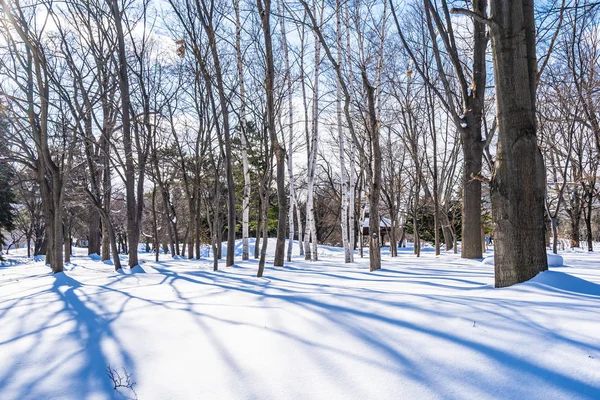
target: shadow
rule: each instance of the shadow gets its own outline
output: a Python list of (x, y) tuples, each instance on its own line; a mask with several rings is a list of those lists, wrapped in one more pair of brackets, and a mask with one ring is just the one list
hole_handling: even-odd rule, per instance
[(529, 285), (535, 286), (547, 290), (561, 292), (568, 292), (583, 295), (600, 297), (600, 285), (574, 276), (563, 272), (553, 271), (544, 271), (527, 283)]
[[(23, 350), (19, 357), (4, 361), (11, 364), (0, 377), (0, 393), (7, 389), (19, 399), (65, 398), (75, 398), (81, 394), (96, 398), (123, 399), (133, 398), (135, 393), (115, 390), (106, 370), (109, 365), (117, 365), (125, 367), (135, 377), (135, 366), (133, 360), (121, 345), (110, 324), (121, 315), (122, 308), (116, 313), (110, 314), (82, 291), (83, 285), (77, 280), (63, 272), (45, 277), (53, 280), (47, 289), (38, 291), (15, 301), (9, 308), (13, 309), (17, 306), (25, 307), (26, 313), (21, 312), (22, 323), (20, 328), (21, 334), (0, 343), (0, 353), (5, 345), (13, 344)], [(105, 350), (108, 347), (114, 350), (109, 357)], [(35, 321), (31, 320), (30, 316), (36, 316)], [(45, 319), (38, 319), (42, 315), (46, 315)]]
[[(33, 337), (22, 359), (34, 358), (36, 343), (57, 343), (57, 360), (35, 372), (36, 378), (20, 389), (20, 399), (52, 398), (45, 389), (50, 381), (75, 393), (112, 398), (116, 395), (105, 373), (106, 366), (124, 367), (145, 386), (145, 397), (152, 398), (153, 376), (140, 376), (130, 352), (144, 350), (122, 342), (123, 335), (140, 335), (139, 328), (160, 331), (161, 324), (173, 323), (167, 340), (188, 340), (177, 355), (178, 365), (167, 366), (182, 372), (181, 381), (168, 383), (179, 390), (178, 383), (189, 383), (189, 370), (200, 366), (192, 384), (200, 384), (205, 371), (219, 369), (218, 382), (246, 398), (282, 398), (281, 393), (298, 398), (310, 398), (311, 372), (330, 381), (332, 397), (350, 393), (356, 398), (372, 398), (383, 390), (408, 385), (407, 394), (422, 393), (421, 398), (461, 399), (470, 397), (497, 398), (540, 398), (540, 392), (564, 398), (597, 399), (600, 385), (575, 371), (566, 371), (530, 352), (537, 339), (549, 348), (569, 346), (587, 354), (598, 354), (600, 348), (569, 330), (553, 330), (557, 312), (568, 312), (574, 323), (596, 319), (595, 297), (600, 296), (600, 285), (561, 272), (547, 271), (528, 283), (509, 290), (491, 289), (493, 270), (469, 263), (460, 268), (451, 261), (432, 267), (400, 266), (371, 273), (362, 265), (341, 266), (325, 262), (266, 267), (265, 278), (255, 278), (256, 262), (252, 260), (213, 272), (212, 261), (167, 260), (143, 265), (152, 268), (152, 274), (103, 274), (99, 284), (81, 282), (65, 273), (55, 275), (50, 286), (17, 299), (0, 301), (0, 319), (16, 306), (35, 315), (49, 303), (57, 309), (36, 324), (40, 329), (28, 331), (24, 320), (21, 334), (0, 344), (0, 353), (7, 344)], [(0, 375), (0, 394), (15, 378), (28, 371), (26, 362), (10, 359), (6, 375)], [(201, 360), (184, 358), (201, 344), (210, 350), (210, 355)], [(156, 343), (152, 356), (162, 360), (169, 348), (167, 343)], [(287, 384), (299, 392), (276, 392), (277, 384)], [(59, 339), (66, 337), (78, 347), (64, 350)], [(260, 369), (262, 358), (275, 357), (268, 369)], [(383, 381), (367, 382), (359, 375), (381, 376)], [(140, 325), (137, 312), (145, 311), (147, 326)], [(60, 367), (71, 369), (66, 380)], [(130, 319), (125, 325), (113, 323), (118, 319)], [(127, 318), (122, 317), (128, 303), (136, 305), (128, 308)], [(146, 315), (159, 319), (158, 324)], [(55, 338), (60, 328), (61, 338)]]
[[(279, 301), (289, 314), (293, 309), (297, 315), (305, 315), (308, 311), (313, 317), (309, 321), (325, 318), (371, 351), (355, 354), (344, 353), (338, 346), (294, 334), (293, 330), (282, 328), (270, 330), (287, 339), (313, 349), (337, 353), (354, 358), (354, 362), (365, 362), (415, 381), (425, 382), (437, 393), (444, 393), (445, 387), (437, 380), (429, 380), (428, 366), (416, 361), (389, 337), (374, 338), (378, 329), (397, 331), (399, 329), (407, 335), (418, 335), (428, 338), (427, 342), (440, 342), (479, 355), (498, 368), (528, 377), (570, 396), (587, 399), (595, 399), (600, 387), (530, 361), (501, 347), (471, 339), (446, 329), (418, 324), (400, 316), (407, 312), (416, 312), (424, 318), (442, 318), (447, 316), (443, 309), (431, 309), (418, 305), (434, 302), (441, 304), (446, 303), (499, 316), (501, 320), (494, 329), (503, 329), (503, 321), (514, 321), (514, 315), (536, 303), (531, 301), (506, 301), (468, 297), (419, 294), (410, 294), (416, 301), (406, 302), (396, 302), (380, 297), (391, 293), (369, 289), (346, 288), (342, 285), (311, 284), (313, 291), (305, 292), (299, 289), (306, 283), (274, 276), (284, 268), (268, 267), (268, 280), (259, 280), (238, 272), (187, 271), (183, 274), (164, 267), (156, 270), (168, 277), (168, 283), (173, 286), (182, 281), (222, 288), (225, 293), (241, 292), (258, 298), (266, 304)], [(563, 342), (596, 351), (600, 349), (553, 332), (547, 333), (548, 327), (528, 319), (522, 314), (522, 331), (532, 335), (532, 331), (549, 337), (558, 342)], [(488, 375), (472, 385), (499, 389), (501, 385)], [(399, 310), (395, 314), (367, 311), (373, 307)], [(237, 372), (240, 368), (228, 353), (223, 355)], [(462, 280), (465, 284), (482, 287), (478, 281)], [(562, 303), (544, 304), (549, 307), (560, 307)], [(443, 362), (432, 358), (428, 363), (439, 363), (443, 366)], [(381, 363), (382, 359), (392, 360), (390, 365)], [(219, 319), (223, 322), (235, 324), (240, 323)], [(305, 273), (300, 273), (297, 279), (303, 279)], [(215, 319), (215, 315), (199, 317)], [(320, 296), (313, 297), (315, 288)], [(195, 313), (193, 305), (188, 311)], [(490, 294), (495, 291), (488, 286)], [(330, 278), (340, 278), (334, 274)], [(291, 271), (293, 266), (285, 269)], [(568, 284), (562, 288), (573, 286)]]

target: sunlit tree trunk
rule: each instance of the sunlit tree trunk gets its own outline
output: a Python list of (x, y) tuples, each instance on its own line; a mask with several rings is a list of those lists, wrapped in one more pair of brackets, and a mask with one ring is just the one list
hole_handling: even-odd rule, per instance
[(236, 45), (237, 67), (239, 85), (240, 107), (240, 121), (242, 162), (244, 181), (244, 186), (242, 204), (242, 260), (249, 260), (249, 207), (251, 187), (248, 156), (248, 146), (246, 132), (246, 109), (245, 86), (243, 68), (243, 56), (241, 46), (241, 26), (239, 0), (235, 0), (234, 5), (236, 24)]
[(544, 225), (544, 201), (546, 185), (544, 162), (537, 144), (535, 110), (537, 62), (533, 0), (491, 0), (490, 5), (490, 27), (495, 74), (496, 106), (498, 125), (498, 145), (494, 173), (491, 183), (492, 215), (494, 224), (495, 254), (495, 287), (504, 287), (528, 280), (547, 268)]

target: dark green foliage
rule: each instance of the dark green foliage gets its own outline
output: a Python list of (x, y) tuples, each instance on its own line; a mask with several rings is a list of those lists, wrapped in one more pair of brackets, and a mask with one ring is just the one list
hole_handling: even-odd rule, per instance
[[(10, 231), (14, 228), (15, 212), (13, 205), (15, 200), (15, 196), (10, 183), (11, 179), (11, 175), (10, 166), (7, 161), (7, 154), (8, 150), (6, 146), (6, 135), (9, 133), (2, 106), (0, 103), (0, 230), (6, 230)], [(4, 238), (0, 232), (0, 244), (4, 245)]]
[[(421, 240), (429, 242), (434, 242), (435, 238), (434, 226), (434, 215), (432, 206), (421, 206), (417, 213), (417, 223)], [(457, 236), (457, 240), (462, 240), (462, 223), (461, 200), (452, 201), (448, 214), (449, 219), (454, 231)], [(405, 225), (406, 232), (410, 234), (414, 234), (414, 227), (412, 215), (408, 215)], [(443, 235), (440, 235), (440, 242), (444, 244), (444, 239)]]

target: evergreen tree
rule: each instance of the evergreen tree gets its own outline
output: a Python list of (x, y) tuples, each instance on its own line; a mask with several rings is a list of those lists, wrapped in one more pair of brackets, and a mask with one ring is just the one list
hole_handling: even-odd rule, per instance
[(13, 204), (15, 197), (10, 184), (11, 173), (10, 172), (10, 167), (7, 162), (7, 151), (6, 138), (8, 131), (8, 125), (5, 117), (4, 106), (0, 103), (0, 245), (4, 245), (4, 238), (1, 232), (3, 230), (12, 230), (14, 226), (14, 220), (15, 216)]

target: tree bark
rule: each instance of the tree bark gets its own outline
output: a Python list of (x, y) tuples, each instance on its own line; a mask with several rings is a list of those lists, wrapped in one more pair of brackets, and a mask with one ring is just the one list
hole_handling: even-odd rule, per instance
[(249, 206), (251, 190), (248, 155), (248, 146), (246, 134), (246, 108), (245, 87), (243, 69), (243, 56), (241, 46), (241, 24), (240, 17), (239, 0), (234, 0), (234, 7), (236, 22), (236, 46), (237, 68), (239, 84), (240, 106), (240, 124), (242, 151), (242, 164), (243, 168), (244, 184), (242, 204), (242, 260), (249, 260)]
[(272, 150), (276, 158), (277, 167), (276, 174), (276, 178), (278, 205), (278, 214), (277, 237), (274, 261), (274, 266), (284, 266), (284, 261), (285, 249), (286, 207), (287, 199), (285, 191), (285, 151), (279, 142), (277, 135), (275, 123), (275, 104), (274, 91), (275, 87), (274, 78), (275, 72), (271, 30), (270, 24), (271, 6), (271, 0), (257, 0), (257, 4), (261, 18), (265, 47), (266, 74), (265, 79), (267, 126)]
[(535, 30), (533, 0), (492, 0), (490, 4), (490, 27), (495, 74), (496, 106), (498, 125), (498, 145), (494, 173), (491, 182), (492, 216), (494, 225), (495, 255), (495, 287), (505, 287), (531, 279), (541, 271), (547, 270), (544, 224), (544, 203), (546, 184), (544, 163), (537, 143), (535, 114), (536, 74)]

